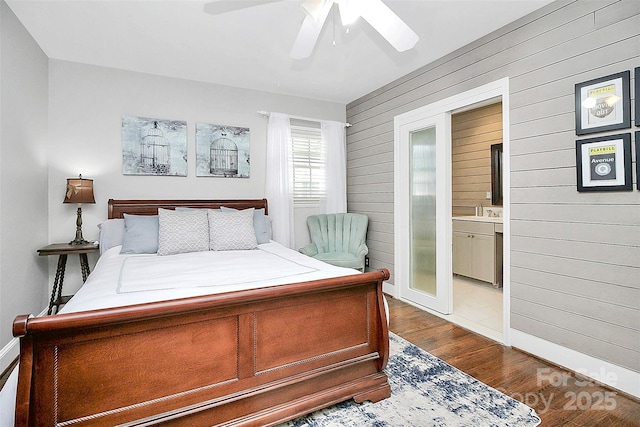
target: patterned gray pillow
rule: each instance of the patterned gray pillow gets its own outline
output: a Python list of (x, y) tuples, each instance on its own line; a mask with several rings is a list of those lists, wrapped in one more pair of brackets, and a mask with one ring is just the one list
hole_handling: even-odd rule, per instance
[[(256, 238), (258, 244), (269, 243), (271, 239), (271, 223), (269, 217), (265, 213), (265, 208), (254, 209), (254, 227)], [(222, 206), (219, 210), (224, 212), (237, 211), (237, 209)]]
[(209, 231), (209, 243), (210, 249), (215, 251), (232, 250), (248, 250), (257, 248), (257, 244), (253, 220), (254, 216), (254, 208), (237, 211), (225, 212), (210, 210), (208, 211)]
[(158, 255), (167, 255), (191, 252), (205, 251), (209, 251), (209, 229), (207, 211), (203, 210), (177, 211), (162, 209), (158, 209), (159, 227)]

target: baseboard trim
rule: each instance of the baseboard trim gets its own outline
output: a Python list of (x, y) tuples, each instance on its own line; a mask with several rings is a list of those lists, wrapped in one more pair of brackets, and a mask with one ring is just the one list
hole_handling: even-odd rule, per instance
[[(517, 330), (511, 328), (511, 346), (546, 360), (592, 379), (607, 386), (640, 399), (640, 373), (631, 370), (596, 358)], [(541, 375), (553, 375), (553, 372), (545, 372)]]
[(396, 296), (395, 288), (394, 284), (387, 282), (389, 281), (384, 281), (383, 284), (383, 293), (385, 293), (395, 298)]
[[(19, 339), (14, 337), (0, 350), (0, 373), (4, 373), (11, 365), (19, 355)], [(41, 317), (48, 313), (48, 307), (39, 313), (37, 317)]]
[(19, 338), (12, 338), (0, 351), (0, 374), (6, 372), (11, 366), (15, 360), (19, 355)]

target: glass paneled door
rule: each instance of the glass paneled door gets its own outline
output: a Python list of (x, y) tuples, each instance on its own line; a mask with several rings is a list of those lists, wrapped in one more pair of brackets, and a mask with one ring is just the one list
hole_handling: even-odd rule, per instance
[(410, 289), (425, 293), (434, 297), (437, 295), (436, 282), (436, 173), (436, 130), (434, 126), (426, 129), (411, 131), (409, 135), (410, 155), (409, 183), (410, 187), (410, 243)]
[(396, 263), (400, 297), (428, 308), (447, 314), (451, 312), (452, 304), (450, 285), (451, 281), (451, 227), (450, 214), (451, 198), (447, 185), (450, 181), (450, 150), (446, 146), (449, 115), (442, 114), (424, 118), (409, 117), (406, 121), (396, 121), (396, 136), (399, 140), (396, 153), (402, 166), (396, 189), (400, 194), (400, 202), (395, 216), (396, 248)]

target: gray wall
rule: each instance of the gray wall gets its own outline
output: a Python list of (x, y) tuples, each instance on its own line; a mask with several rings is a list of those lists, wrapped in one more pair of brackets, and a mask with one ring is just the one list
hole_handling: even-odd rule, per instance
[(347, 131), (349, 211), (367, 213), (371, 219), (368, 241), (372, 268), (387, 267), (393, 272), (393, 148), (394, 116), (505, 77), (510, 77), (510, 116), (511, 152), (511, 324), (512, 328), (635, 371), (640, 371), (640, 307), (640, 192), (635, 190), (631, 192), (605, 193), (580, 193), (576, 191), (574, 100), (574, 84), (640, 66), (640, 2), (636, 0), (614, 1), (566, 1), (556, 2), (347, 105), (347, 120), (354, 125)]
[(13, 319), (17, 313), (39, 313), (46, 302), (47, 280), (47, 266), (45, 260), (37, 256), (36, 250), (47, 243), (47, 149), (48, 59), (24, 28), (4, 1), (0, 1), (0, 349), (12, 339), (11, 328)]
[[(260, 110), (280, 112), (322, 119), (345, 121), (345, 105), (341, 104), (216, 85), (50, 59), (40, 49), (4, 2), (0, 0), (1, 25), (0, 68), (2, 104), (0, 162), (0, 350), (11, 340), (11, 325), (16, 315), (28, 313), (36, 314), (46, 307), (55, 269), (56, 257), (37, 257), (36, 249), (51, 242), (68, 242), (75, 236), (76, 205), (62, 204), (67, 178), (81, 174), (94, 180), (96, 205), (83, 205), (83, 236), (90, 241), (98, 238), (97, 224), (106, 219), (108, 198), (264, 198), (267, 120), (256, 112)], [(188, 177), (122, 176), (121, 118), (123, 114), (188, 121)], [(195, 122), (249, 127), (251, 131), (251, 178), (241, 179), (195, 177)], [(69, 257), (64, 285), (64, 294), (74, 293), (81, 284), (78, 257)], [(307, 213), (299, 212), (299, 221), (304, 222)], [(97, 256), (90, 256), (90, 265), (94, 265)], [(301, 234), (302, 246), (309, 237)]]
[[(345, 121), (345, 105), (341, 104), (146, 74), (58, 60), (50, 60), (49, 153), (49, 242), (62, 242), (71, 240), (75, 234), (75, 205), (63, 204), (66, 179), (82, 173), (84, 177), (93, 179), (96, 204), (83, 206), (83, 234), (86, 239), (95, 240), (98, 236), (98, 224), (107, 218), (107, 199), (236, 198), (263, 198), (265, 193), (267, 119), (256, 112), (262, 110), (287, 113), (308, 117), (341, 121)], [(122, 158), (121, 125), (122, 115), (128, 115), (187, 121), (188, 177), (141, 176), (122, 175)], [(195, 177), (195, 126), (195, 122), (250, 127), (250, 178)], [(80, 285), (78, 262), (70, 259), (64, 291), (74, 292)], [(306, 214), (302, 213), (298, 222), (304, 223)], [(50, 262), (51, 269), (55, 271), (53, 258)]]

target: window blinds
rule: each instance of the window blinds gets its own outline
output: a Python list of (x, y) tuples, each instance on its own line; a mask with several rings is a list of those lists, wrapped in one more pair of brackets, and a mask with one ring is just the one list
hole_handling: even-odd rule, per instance
[(293, 189), (294, 202), (300, 204), (312, 202), (316, 202), (326, 197), (326, 150), (321, 140), (321, 132), (320, 128), (292, 125), (291, 130), (292, 143)]

